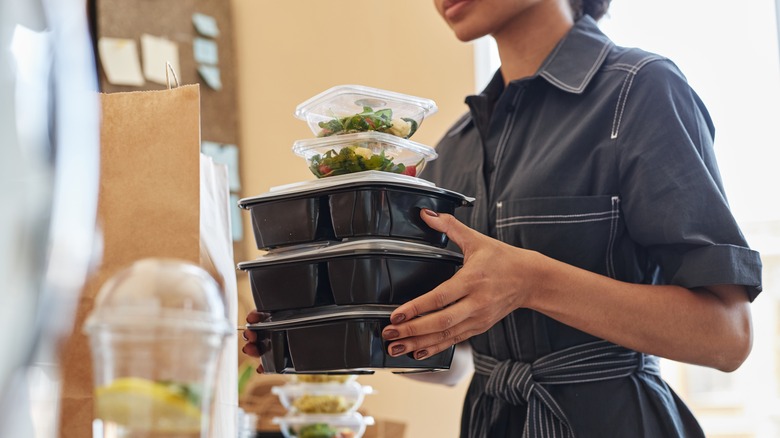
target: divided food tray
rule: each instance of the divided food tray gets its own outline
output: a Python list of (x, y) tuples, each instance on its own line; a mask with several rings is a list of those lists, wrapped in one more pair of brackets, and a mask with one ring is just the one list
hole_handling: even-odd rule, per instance
[(263, 367), (266, 373), (307, 373), (318, 372), (354, 374), (369, 374), (378, 369), (388, 369), (395, 373), (414, 373), (436, 371), (449, 369), (454, 351), (452, 347), (438, 354), (422, 360), (415, 360), (410, 353), (392, 358), (387, 352), (388, 342), (381, 337), (382, 330), (390, 324), (389, 316), (395, 306), (324, 306), (307, 312), (299, 311), (273, 314), (264, 322), (248, 325), (247, 328), (256, 332), (258, 341), (269, 346), (261, 357)]
[(418, 241), (439, 247), (445, 247), (448, 241), (446, 235), (427, 226), (420, 217), (420, 210), (424, 208), (439, 212), (452, 214), (457, 207), (472, 206), (474, 199), (455, 192), (439, 188), (429, 182), (417, 178), (378, 171), (367, 171), (288, 185), (255, 197), (240, 199), (239, 206), (250, 211), (253, 229), (258, 249), (268, 249), (322, 241), (339, 241), (354, 238), (377, 237)]
[(402, 304), (431, 290), (454, 275), (463, 263), (463, 256), (455, 252), (418, 243), (380, 239), (364, 239), (355, 241), (300, 247), (270, 252), (253, 261), (239, 263), (238, 268), (248, 273), (253, 297), (258, 310), (265, 312), (305, 308), (333, 304), (343, 305), (364, 304)]

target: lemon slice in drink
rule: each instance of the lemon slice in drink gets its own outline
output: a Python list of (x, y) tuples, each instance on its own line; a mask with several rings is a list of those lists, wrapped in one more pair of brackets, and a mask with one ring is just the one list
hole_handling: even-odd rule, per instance
[(201, 422), (200, 408), (196, 406), (174, 387), (166, 384), (140, 378), (129, 377), (117, 379), (107, 385), (97, 388), (95, 392), (96, 415), (103, 421), (115, 423), (138, 431), (192, 433), (200, 430)]

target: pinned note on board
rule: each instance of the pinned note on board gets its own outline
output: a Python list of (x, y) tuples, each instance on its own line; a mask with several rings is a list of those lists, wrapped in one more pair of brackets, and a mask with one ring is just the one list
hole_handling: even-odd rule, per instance
[(218, 64), (218, 47), (216, 41), (214, 40), (198, 37), (193, 39), (193, 49), (195, 61), (200, 64), (205, 64), (214, 65)]
[(101, 37), (98, 42), (98, 52), (104, 72), (109, 83), (116, 85), (141, 86), (145, 83), (144, 77), (142, 73), (137, 45), (135, 40), (131, 39)]
[(179, 60), (178, 45), (174, 42), (165, 38), (142, 33), (141, 40), (143, 67), (143, 73), (147, 80), (165, 85), (168, 83), (166, 78), (167, 64), (170, 64), (174, 71), (180, 72)]
[(193, 25), (194, 25), (196, 29), (201, 35), (213, 38), (219, 36), (219, 31), (216, 20), (214, 17), (201, 13), (194, 13), (192, 16)]
[(222, 88), (221, 75), (219, 67), (202, 64), (198, 66), (198, 72), (204, 80), (208, 86), (216, 90), (221, 90)]

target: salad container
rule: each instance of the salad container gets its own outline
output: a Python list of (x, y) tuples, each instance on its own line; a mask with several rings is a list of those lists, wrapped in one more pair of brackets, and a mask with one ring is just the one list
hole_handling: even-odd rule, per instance
[(435, 114), (438, 109), (434, 101), (427, 99), (381, 89), (357, 85), (341, 85), (329, 89), (298, 105), (294, 113), (296, 118), (306, 121), (313, 133), (319, 137), (370, 131), (384, 132), (404, 138), (411, 137), (426, 117)]
[(329, 385), (348, 384), (355, 381), (357, 379), (358, 375), (340, 374), (296, 374), (291, 376), (290, 381), (296, 384), (317, 385), (315, 384)]
[(300, 415), (290, 414), (283, 417), (274, 417), (273, 422), (279, 426), (281, 431), (285, 438), (361, 438), (365, 432), (367, 426), (371, 426), (375, 423), (373, 417), (367, 416), (363, 416), (357, 413), (348, 414), (339, 416), (325, 415)]
[(273, 188), (268, 193), (239, 200), (239, 207), (249, 210), (257, 247), (265, 250), (307, 243), (327, 241), (339, 241), (357, 237), (378, 237), (418, 241), (444, 248), (448, 241), (446, 235), (429, 227), (419, 216), (421, 209), (426, 208), (439, 212), (452, 214), (457, 207), (467, 207), (473, 205), (474, 199), (455, 192), (437, 187), (432, 183), (419, 178), (377, 171), (368, 171), (358, 173), (290, 184)]
[(342, 305), (363, 304), (402, 304), (431, 290), (454, 275), (462, 264), (463, 256), (455, 252), (418, 243), (383, 239), (362, 239), (352, 241), (271, 251), (253, 261), (239, 263), (237, 268), (248, 272), (252, 294), (258, 310), (266, 312), (312, 307), (330, 304)]
[(260, 356), (265, 373), (314, 373), (372, 374), (376, 369), (385, 369), (398, 374), (428, 372), (449, 369), (454, 353), (454, 347), (422, 360), (414, 359), (410, 353), (392, 358), (387, 352), (388, 342), (381, 337), (382, 330), (390, 324), (389, 317), (395, 306), (377, 305), (357, 306), (326, 306), (302, 311), (278, 312), (267, 316), (266, 321), (246, 326), (257, 333), (257, 343), (266, 343), (265, 353)]
[(373, 387), (353, 382), (340, 384), (328, 383), (289, 383), (285, 385), (272, 387), (272, 392), (278, 396), (281, 403), (288, 411), (303, 414), (341, 414), (355, 412), (361, 405), (365, 396), (373, 392)]
[(428, 161), (436, 159), (438, 155), (432, 147), (389, 134), (375, 131), (368, 131), (321, 138), (304, 139), (294, 142), (292, 150), (295, 154), (305, 159), (310, 170), (317, 178), (322, 178), (372, 170), (415, 176), (419, 175)]

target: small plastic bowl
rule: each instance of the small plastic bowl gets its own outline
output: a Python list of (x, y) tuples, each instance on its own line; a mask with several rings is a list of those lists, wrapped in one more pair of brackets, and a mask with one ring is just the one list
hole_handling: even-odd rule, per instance
[(438, 155), (432, 147), (401, 138), (393, 135), (374, 131), (328, 137), (298, 140), (293, 145), (293, 152), (305, 159), (311, 172), (319, 178), (349, 174), (364, 171), (375, 170), (417, 177), (424, 168), (427, 162), (436, 159)]
[[(285, 438), (303, 438), (309, 436), (336, 438), (346, 437), (353, 438), (361, 438), (365, 432), (367, 426), (371, 426), (375, 423), (373, 417), (367, 416), (363, 416), (357, 413), (337, 416), (329, 415), (289, 415), (282, 417), (274, 417), (272, 421), (279, 426), (281, 431)], [(312, 430), (316, 428), (316, 433)]]
[(273, 387), (272, 392), (278, 396), (282, 405), (290, 412), (304, 414), (342, 414), (355, 412), (361, 405), (366, 395), (373, 392), (372, 387), (361, 385), (356, 382), (342, 383), (294, 383)]
[(438, 109), (434, 101), (405, 94), (358, 85), (341, 85), (329, 89), (298, 105), (295, 112), (295, 117), (306, 121), (314, 134), (319, 137), (369, 131), (385, 132), (404, 138), (411, 137), (426, 117), (436, 113)]
[(291, 376), (290, 381), (297, 384), (322, 385), (330, 385), (347, 384), (356, 380), (359, 375), (341, 374), (296, 374)]

